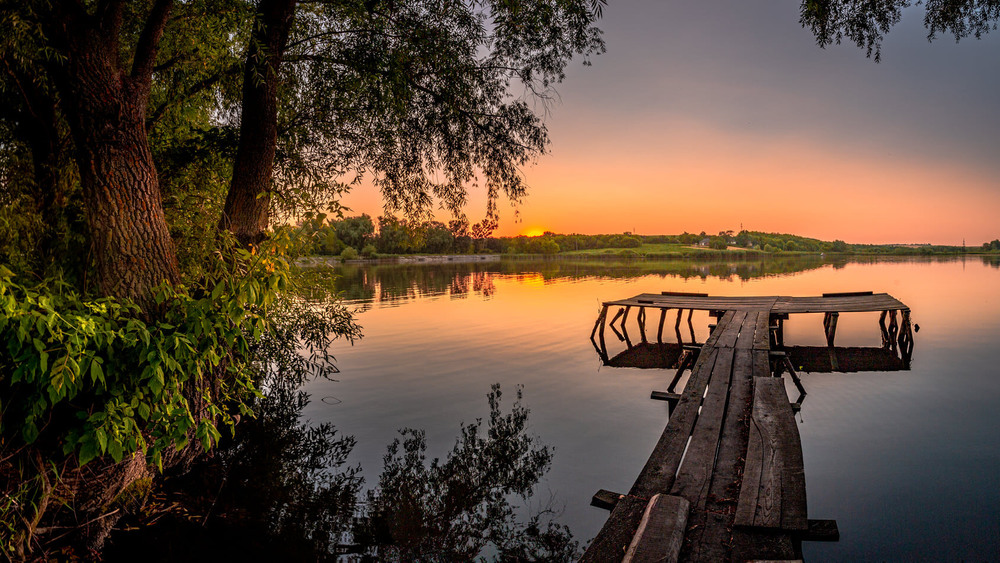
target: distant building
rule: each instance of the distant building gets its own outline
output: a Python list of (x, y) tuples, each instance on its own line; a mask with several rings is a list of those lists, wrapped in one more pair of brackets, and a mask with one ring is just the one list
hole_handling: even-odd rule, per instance
[(710, 239), (708, 238), (704, 238), (697, 244), (702, 247), (708, 247), (710, 243)]

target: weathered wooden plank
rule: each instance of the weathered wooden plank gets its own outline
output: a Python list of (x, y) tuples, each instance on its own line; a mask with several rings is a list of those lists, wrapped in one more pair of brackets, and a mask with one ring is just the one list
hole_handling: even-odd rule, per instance
[(733, 322), (735, 311), (727, 311), (725, 315), (718, 321), (716, 330), (713, 331), (706, 340), (703, 346), (703, 349), (710, 349), (718, 346), (719, 339), (724, 330), (719, 330), (720, 327), (724, 329), (728, 325)]
[(662, 296), (695, 297), (708, 297), (708, 293), (685, 292), (669, 291), (664, 291), (660, 293)]
[(752, 349), (756, 326), (757, 312), (749, 311), (742, 322), (739, 335), (734, 345), (735, 348), (742, 349)]
[(629, 546), (646, 509), (648, 499), (631, 496), (624, 496), (617, 502), (608, 519), (597, 536), (593, 540), (580, 560), (580, 563), (604, 563), (621, 560)]
[(753, 366), (753, 377), (769, 377), (772, 375), (770, 366), (769, 351), (763, 350), (752, 350)]
[(687, 500), (680, 497), (661, 494), (657, 494), (650, 499), (639, 525), (622, 563), (650, 563), (657, 562), (672, 563), (677, 561), (682, 545), (688, 517), (689, 505)]
[[(764, 457), (764, 444), (760, 429), (751, 417), (748, 438), (748, 448), (745, 456), (745, 463), (739, 498), (734, 521), (735, 525), (751, 526), (755, 523)], [(755, 388), (757, 382), (764, 378), (754, 377)]]
[(766, 350), (770, 349), (770, 314), (766, 311), (758, 312), (752, 346), (753, 349), (762, 350)]
[(719, 333), (719, 337), (716, 343), (717, 347), (726, 347), (731, 348), (735, 346), (747, 315), (747, 311), (734, 311), (732, 320), (724, 325), (721, 325), (714, 331)]
[(793, 414), (781, 378), (754, 377), (754, 396), (745, 471), (735, 521), (735, 525), (792, 530), (807, 530), (805, 487), (801, 445)]
[(753, 362), (753, 351), (737, 347), (735, 351), (732, 377), (727, 408), (725, 414), (714, 468), (704, 511), (692, 511), (682, 559), (686, 561), (730, 561), (732, 533), (736, 503), (739, 495), (739, 479), (743, 469), (743, 456), (746, 451), (752, 392)]
[(669, 421), (647, 462), (630, 491), (630, 495), (648, 498), (654, 494), (669, 491), (672, 486), (684, 451), (698, 415), (698, 411), (718, 354), (718, 348), (701, 353), (695, 365)]
[(623, 496), (621, 494), (603, 489), (601, 489), (592, 496), (591, 505), (592, 506), (609, 510), (612, 510), (614, 507)]
[(619, 501), (597, 536), (588, 548), (581, 562), (617, 561), (623, 554), (639, 523), (645, 507), (645, 502), (640, 502), (636, 499), (649, 499), (652, 495), (670, 490), (682, 456), (698, 414), (698, 410), (718, 353), (716, 349), (703, 349), (696, 361), (683, 393), (654, 449), (627, 496)]
[(702, 405), (700, 415), (691, 435), (691, 440), (670, 493), (687, 499), (698, 511), (704, 507), (715, 464), (715, 459), (733, 371), (734, 348), (720, 348)]
[(883, 293), (866, 296), (840, 297), (779, 297), (771, 312), (784, 314), (793, 313), (842, 312), (879, 312), (883, 310), (888, 310), (906, 308), (903, 304), (890, 295)]
[(731, 561), (790, 561), (801, 560), (802, 556), (797, 544), (790, 533), (778, 531), (763, 531), (759, 529), (752, 530), (737, 528), (733, 532), (732, 542), (733, 546)]

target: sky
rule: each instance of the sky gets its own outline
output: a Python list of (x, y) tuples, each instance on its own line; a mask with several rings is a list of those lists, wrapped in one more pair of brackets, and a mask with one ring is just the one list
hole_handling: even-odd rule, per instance
[[(820, 49), (809, 31), (798, 24), (799, 2), (786, 0), (714, 1), (611, 0), (599, 24), (608, 48), (587, 67), (574, 60), (545, 119), (551, 141), (549, 152), (523, 171), (530, 193), (516, 208), (502, 201), (499, 235), (553, 232), (667, 234), (748, 229), (859, 243), (979, 244), (1000, 237), (1000, 37), (1000, 30), (978, 40), (942, 36), (928, 43), (921, 7), (909, 9), (884, 41), (880, 64), (851, 42)], [(353, 212), (382, 215), (382, 201), (377, 189), (363, 184), (342, 200)], [(482, 192), (472, 189), (467, 214), (474, 223), (486, 210)]]

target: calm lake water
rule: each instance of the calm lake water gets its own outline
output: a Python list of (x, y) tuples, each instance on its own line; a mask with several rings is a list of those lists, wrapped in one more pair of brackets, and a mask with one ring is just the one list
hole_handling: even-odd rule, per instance
[[(665, 388), (668, 371), (603, 367), (588, 338), (601, 301), (666, 290), (706, 292), (713, 295), (816, 295), (826, 292), (870, 290), (889, 293), (908, 305), (918, 326), (910, 371), (802, 374), (808, 396), (798, 417), (804, 456), (810, 518), (837, 519), (842, 539), (835, 543), (803, 543), (807, 561), (896, 560), (998, 560), (1000, 549), (1000, 264), (995, 257), (940, 260), (893, 259), (830, 263), (816, 257), (733, 264), (690, 263), (578, 264), (563, 261), (427, 265), (384, 265), (341, 268), (339, 284), (363, 327), (364, 339), (335, 349), (340, 380), (308, 383), (313, 400), (303, 414), (314, 423), (330, 422), (359, 441), (349, 461), (361, 465), (369, 482), (377, 479), (386, 447), (404, 426), (426, 430), (429, 457), (444, 456), (455, 442), (461, 424), (488, 414), (486, 395), (494, 382), (511, 394), (521, 384), (534, 435), (556, 450), (552, 466), (530, 503), (536, 507), (550, 502), (563, 510), (559, 518), (584, 545), (596, 535), (609, 513), (588, 505), (598, 488), (627, 492), (667, 423), (667, 404), (648, 399), (651, 390)], [(877, 314), (842, 314), (837, 335), (838, 346), (879, 346)], [(822, 315), (797, 315), (786, 323), (786, 344), (823, 346)], [(699, 342), (707, 336), (708, 317), (695, 315), (694, 324)]]

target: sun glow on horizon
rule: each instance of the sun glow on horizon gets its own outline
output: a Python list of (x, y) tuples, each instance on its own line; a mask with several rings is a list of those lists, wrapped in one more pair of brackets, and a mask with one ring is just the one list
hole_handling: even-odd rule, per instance
[(535, 237), (544, 235), (545, 230), (539, 227), (531, 227), (522, 232), (523, 235), (529, 237)]

